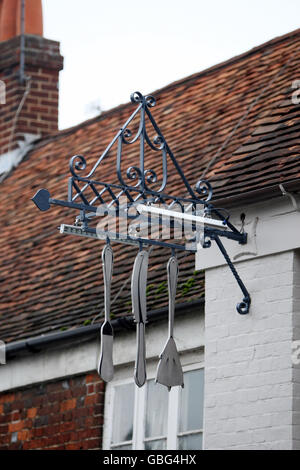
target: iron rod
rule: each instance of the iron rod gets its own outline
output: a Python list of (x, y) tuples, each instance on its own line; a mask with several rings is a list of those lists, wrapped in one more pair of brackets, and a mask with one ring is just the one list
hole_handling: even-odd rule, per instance
[(230, 269), (231, 269), (232, 273), (236, 280), (241, 290), (244, 295), (244, 298), (242, 302), (237, 305), (237, 309), (238, 313), (243, 314), (247, 314), (249, 311), (251, 301), (249, 293), (241, 279), (227, 252), (225, 248), (218, 235), (212, 235), (211, 238), (215, 240)]
[(92, 237), (93, 238), (101, 240), (106, 240), (108, 237), (111, 242), (125, 243), (126, 244), (141, 246), (139, 245), (149, 245), (160, 246), (176, 250), (184, 251), (188, 251), (192, 253), (196, 253), (197, 249), (188, 248), (184, 245), (166, 242), (152, 239), (148, 239), (139, 237), (135, 238), (117, 233), (109, 231), (103, 231), (97, 230), (93, 228), (88, 227), (82, 228), (78, 226), (73, 226), (65, 224), (61, 224), (60, 228), (59, 226), (60, 233), (80, 236), (97, 235)]

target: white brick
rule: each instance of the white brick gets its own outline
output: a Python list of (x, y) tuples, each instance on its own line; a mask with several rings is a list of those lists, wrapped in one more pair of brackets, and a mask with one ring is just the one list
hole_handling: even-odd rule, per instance
[[(295, 413), (300, 404), (300, 370), (293, 369), (291, 357), (291, 343), (295, 332), (300, 335), (300, 301), (292, 299), (300, 299), (300, 259), (295, 263), (295, 253), (288, 252), (238, 263), (238, 270), (252, 297), (251, 312), (246, 316), (239, 316), (235, 310), (235, 303), (241, 300), (242, 295), (228, 268), (223, 266), (206, 270), (206, 299), (210, 299), (205, 309), (206, 336), (209, 340), (206, 345), (205, 356), (207, 371), (205, 375), (205, 393), (209, 398), (205, 399), (204, 438), (205, 449), (290, 449), (299, 445), (300, 439), (300, 413)], [(212, 293), (217, 285), (219, 295), (222, 282), (221, 298)], [(298, 318), (292, 318), (297, 307), (299, 312)], [(295, 330), (295, 324), (299, 325), (299, 329)]]

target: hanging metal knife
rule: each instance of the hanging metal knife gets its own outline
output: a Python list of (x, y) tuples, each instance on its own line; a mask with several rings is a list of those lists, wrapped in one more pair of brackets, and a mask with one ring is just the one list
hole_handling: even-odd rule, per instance
[(113, 263), (113, 252), (111, 246), (107, 244), (102, 251), (102, 260), (104, 284), (105, 313), (105, 320), (101, 328), (101, 346), (98, 373), (106, 383), (112, 380), (114, 374), (113, 361), (113, 329), (110, 320), (110, 298)]
[(169, 334), (168, 339), (163, 351), (160, 356), (160, 360), (158, 365), (156, 377), (155, 381), (168, 387), (169, 392), (172, 386), (184, 385), (182, 368), (177, 349), (173, 336), (174, 332), (174, 323), (175, 303), (176, 291), (178, 276), (178, 262), (176, 257), (172, 256), (168, 262), (167, 268), (168, 280), (169, 302)]
[(145, 339), (145, 324), (147, 319), (146, 298), (147, 273), (148, 269), (148, 251), (140, 250), (137, 255), (134, 264), (131, 283), (132, 307), (133, 310), (134, 320), (137, 324), (136, 330), (137, 332), (137, 353), (135, 365), (134, 376), (136, 384), (140, 387), (143, 386), (146, 380), (146, 362)]

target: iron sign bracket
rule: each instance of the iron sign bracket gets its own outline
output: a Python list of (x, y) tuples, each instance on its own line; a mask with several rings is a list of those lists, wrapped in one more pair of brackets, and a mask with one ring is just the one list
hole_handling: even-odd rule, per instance
[[(154, 97), (135, 92), (131, 96), (131, 101), (137, 107), (100, 156), (88, 174), (81, 176), (87, 165), (85, 158), (81, 154), (71, 157), (69, 166), (71, 175), (68, 181), (68, 200), (53, 199), (47, 189), (39, 189), (32, 200), (41, 211), (48, 211), (52, 205), (74, 209), (79, 212), (73, 225), (62, 224), (60, 228), (61, 233), (67, 233), (95, 238), (101, 238), (123, 243), (160, 246), (174, 250), (197, 252), (197, 243), (201, 242), (204, 248), (211, 246), (211, 239), (216, 242), (244, 295), (243, 301), (237, 305), (237, 311), (241, 314), (249, 313), (250, 296), (239, 276), (222, 243), (220, 238), (224, 237), (242, 244), (247, 244), (247, 234), (237, 229), (229, 220), (230, 214), (224, 209), (215, 208), (211, 201), (213, 193), (210, 183), (205, 180), (200, 180), (192, 188), (156, 122), (150, 110), (156, 103)], [(135, 208), (139, 204), (153, 207), (159, 205), (168, 211), (181, 214), (181, 219), (187, 218), (192, 219), (191, 225), (195, 234), (190, 244), (138, 236), (133, 237), (129, 234), (107, 231), (100, 232), (89, 225), (94, 217), (99, 214), (99, 206), (102, 210), (101, 215), (114, 214), (117, 218), (126, 217), (133, 220), (149, 221), (149, 215), (136, 214), (130, 216), (130, 209)], [(103, 161), (110, 156), (116, 149), (116, 182), (101, 181), (96, 175), (97, 170)], [(138, 145), (139, 163), (124, 170), (123, 154), (126, 147), (136, 143)], [(146, 150), (157, 154), (154, 160), (155, 169), (147, 169), (145, 154)], [(168, 166), (172, 166), (172, 191), (165, 191), (169, 181)], [(197, 220), (200, 211), (204, 222), (201, 231), (197, 230)], [(182, 224), (174, 219), (170, 222), (171, 227)], [(174, 190), (181, 185), (180, 194), (175, 196)], [(160, 215), (158, 219), (160, 227), (165, 223)], [(178, 184), (173, 180), (176, 174), (178, 178)], [(128, 126), (134, 126), (134, 133)]]

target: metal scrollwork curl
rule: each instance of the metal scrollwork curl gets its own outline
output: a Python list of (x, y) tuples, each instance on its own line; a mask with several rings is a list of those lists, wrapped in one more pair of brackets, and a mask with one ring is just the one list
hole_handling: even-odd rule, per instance
[(153, 140), (154, 145), (160, 150), (162, 150), (165, 145), (165, 141), (163, 137), (160, 135), (156, 135)]
[(140, 92), (136, 91), (134, 92), (130, 95), (130, 99), (132, 103), (142, 103), (144, 101), (144, 97), (143, 96)]
[(132, 133), (130, 129), (128, 128), (124, 129), (122, 133), (122, 142), (126, 144), (131, 144), (137, 141), (141, 134), (143, 129), (143, 128), (140, 124), (140, 126), (135, 136), (131, 139), (130, 138), (132, 135)]
[(238, 303), (236, 307), (237, 310), (239, 314), (244, 315), (249, 313), (250, 305), (251, 302), (250, 297), (245, 297), (242, 302)]
[(141, 169), (135, 166), (132, 166), (128, 168), (126, 172), (127, 178), (130, 180), (137, 180), (138, 178), (138, 181), (136, 185), (137, 186), (141, 183), (142, 179)]
[(145, 100), (147, 107), (154, 107), (156, 105), (156, 101), (154, 97), (151, 95), (149, 95), (145, 97)]
[(132, 135), (132, 133), (130, 129), (126, 128), (126, 130), (125, 128), (122, 134), (124, 138), (125, 139), (130, 138)]
[(165, 142), (164, 138), (160, 135), (156, 135), (151, 142), (150, 138), (145, 130), (145, 138), (147, 143), (152, 149), (156, 151), (163, 150), (165, 147)]
[(82, 171), (86, 169), (86, 162), (85, 158), (81, 155), (74, 155), (70, 160), (69, 167), (71, 172), (74, 177), (76, 177), (78, 176), (76, 170), (78, 171)]
[(211, 184), (206, 180), (201, 180), (197, 182), (196, 186), (196, 190), (200, 195), (202, 200), (206, 202), (210, 201), (212, 198), (213, 192)]
[(157, 181), (157, 175), (155, 171), (151, 169), (148, 169), (144, 171), (145, 178), (147, 182), (147, 183), (151, 184), (152, 183), (156, 183)]
[(150, 108), (155, 106), (156, 105), (156, 101), (154, 97), (152, 95), (148, 95), (144, 97), (140, 92), (136, 91), (130, 95), (130, 99), (132, 103), (142, 103), (148, 107)]

